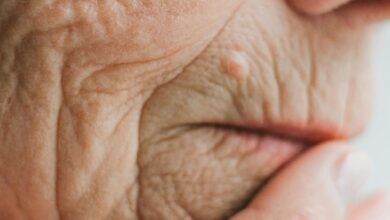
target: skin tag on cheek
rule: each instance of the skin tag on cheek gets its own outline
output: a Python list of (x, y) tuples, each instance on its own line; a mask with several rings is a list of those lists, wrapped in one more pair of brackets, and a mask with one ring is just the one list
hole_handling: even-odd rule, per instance
[(244, 78), (248, 76), (250, 71), (249, 70), (249, 66), (246, 54), (242, 52), (236, 51), (234, 51), (227, 54), (222, 63), (223, 63), (226, 74), (227, 74), (238, 79)]

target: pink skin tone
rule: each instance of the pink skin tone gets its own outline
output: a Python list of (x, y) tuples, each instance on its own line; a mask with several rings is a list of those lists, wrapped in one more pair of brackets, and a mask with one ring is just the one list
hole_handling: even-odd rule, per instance
[(372, 24), (390, 17), (390, 0), (130, 0), (0, 0), (0, 220), (58, 220), (147, 220), (218, 219), (247, 220), (377, 220), (390, 219), (390, 200), (387, 193), (381, 192), (361, 202), (354, 200), (369, 174), (370, 163), (364, 154), (344, 142), (364, 130), (370, 115), (370, 72), (368, 62), (368, 39)]
[[(316, 147), (295, 160), (275, 177), (270, 182), (256, 197), (249, 206), (230, 220), (283, 219), (308, 219), (325, 220), (330, 219), (361, 220), (377, 220), (390, 219), (390, 192), (380, 192), (361, 202), (355, 202), (354, 198), (369, 175), (370, 164), (369, 160), (362, 152), (358, 152), (346, 144), (342, 143), (328, 143)], [(390, 10), (390, 5), (386, 1), (370, 2), (361, 1), (344, 9), (347, 14), (357, 20), (366, 16), (371, 19), (383, 18)], [(291, 0), (292, 4), (299, 10), (310, 15), (321, 15), (350, 2), (346, 0)], [(345, 189), (340, 189), (339, 178), (344, 178), (346, 182), (342, 184)], [(348, 157), (356, 157), (346, 165)], [(344, 166), (350, 166), (349, 170), (342, 167)], [(344, 177), (339, 176), (341, 172)], [(320, 183), (322, 187), (317, 187)]]
[(344, 219), (349, 220), (390, 219), (390, 214), (388, 211), (390, 207), (390, 194), (385, 192), (379, 193), (364, 201), (357, 203), (355, 199), (359, 190), (363, 185), (369, 175), (370, 166), (370, 162), (366, 155), (356, 150), (344, 143), (328, 143), (317, 146), (303, 155), (281, 171), (277, 176), (273, 178), (270, 182), (245, 209), (230, 220), (238, 220), (275, 219), (277, 220), (288, 219), (308, 219), (325, 220), (330, 219), (339, 220)]
[[(230, 220), (278, 219), (345, 219), (349, 220), (390, 219), (390, 193), (385, 192), (379, 193), (366, 200), (351, 206), (350, 195), (343, 195), (337, 187), (333, 175), (335, 164), (340, 170), (340, 157), (344, 157), (345, 161), (345, 154), (358, 154), (351, 149), (351, 147), (341, 143), (329, 143), (315, 148), (299, 158), (277, 175), (257, 196), (246, 209)], [(291, 0), (291, 3), (298, 9), (305, 13), (315, 15), (322, 14), (349, 2), (348, 0), (322, 0), (318, 1), (306, 0)], [(351, 170), (343, 174), (355, 176), (348, 179), (351, 181), (343, 186), (348, 187), (353, 187), (355, 185), (362, 185), (362, 179), (359, 175), (364, 177), (368, 176), (367, 170), (369, 166), (366, 158), (361, 156), (352, 164), (359, 170)], [(380, 4), (375, 2), (370, 5), (361, 5), (367, 9), (357, 7), (355, 10), (363, 12), (365, 9), (367, 14), (352, 14), (352, 16), (367, 16), (373, 18), (383, 16), (377, 7), (385, 7), (390, 8), (389, 4)], [(316, 184), (324, 184), (320, 191)], [(353, 194), (357, 193), (359, 188), (355, 188)], [(305, 172), (304, 176), (300, 175)], [(334, 180), (328, 181), (329, 178)], [(370, 7), (378, 9), (374, 10)]]

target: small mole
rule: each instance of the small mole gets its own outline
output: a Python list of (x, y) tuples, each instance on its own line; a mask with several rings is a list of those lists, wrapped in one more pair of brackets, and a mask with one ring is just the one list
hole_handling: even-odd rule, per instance
[(231, 51), (225, 58), (223, 64), (224, 64), (226, 73), (232, 76), (237, 78), (241, 78), (246, 77), (249, 73), (249, 66), (247, 58), (245, 54), (245, 53), (237, 51)]

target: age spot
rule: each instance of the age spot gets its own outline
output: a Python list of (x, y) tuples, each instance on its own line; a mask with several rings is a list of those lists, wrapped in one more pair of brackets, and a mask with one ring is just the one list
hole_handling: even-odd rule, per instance
[(238, 51), (232, 51), (225, 56), (223, 62), (224, 68), (227, 74), (234, 77), (238, 79), (243, 78), (245, 78), (248, 74), (249, 76), (249, 66), (246, 54), (242, 52)]

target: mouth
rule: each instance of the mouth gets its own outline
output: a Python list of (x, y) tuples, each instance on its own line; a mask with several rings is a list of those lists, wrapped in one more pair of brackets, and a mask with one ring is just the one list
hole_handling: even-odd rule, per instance
[(242, 174), (250, 178), (262, 180), (271, 178), (279, 169), (304, 151), (323, 142), (341, 140), (349, 137), (334, 126), (293, 126), (289, 125), (275, 126), (261, 126), (254, 123), (242, 123), (204, 123), (193, 125), (197, 128), (206, 128), (211, 129), (224, 136), (224, 140), (219, 146), (229, 146), (235, 149), (230, 156), (240, 158), (243, 167)]
[(313, 146), (319, 144), (323, 142), (348, 139), (349, 135), (345, 132), (344, 132), (336, 126), (328, 125), (325, 123), (319, 126), (311, 125), (304, 125), (297, 123), (293, 125), (282, 124), (284, 125), (263, 126), (255, 123), (247, 122), (233, 122), (229, 123), (204, 123), (194, 124), (194, 127), (201, 128), (212, 128), (219, 131), (224, 132), (230, 135), (241, 136), (242, 138), (255, 137), (261, 138), (262, 137), (271, 137), (277, 139), (295, 143), (299, 143), (304, 146)]
[[(245, 121), (229, 121), (208, 122), (188, 124), (191, 130), (204, 132), (205, 136), (198, 136), (202, 138), (191, 140), (191, 149), (195, 148), (197, 142), (201, 142), (203, 137), (205, 141), (212, 140), (215, 145), (207, 149), (206, 153), (201, 156), (211, 155), (213, 159), (224, 165), (220, 165), (223, 169), (217, 169), (212, 165), (206, 170), (215, 172), (217, 176), (221, 175), (226, 183), (232, 186), (231, 193), (237, 196), (232, 199), (231, 203), (223, 213), (227, 217), (232, 216), (247, 206), (272, 178), (276, 175), (288, 164), (307, 150), (319, 144), (324, 142), (343, 139), (348, 137), (335, 126), (324, 123), (320, 126), (297, 124), (293, 125), (289, 124), (269, 125)], [(237, 183), (236, 179), (240, 179)]]
[(329, 141), (342, 140), (349, 137), (333, 126), (271, 126), (265, 127), (257, 125), (254, 123), (204, 123), (195, 125), (198, 128), (207, 128), (212, 129), (221, 134), (225, 137), (224, 142), (220, 144), (221, 148), (228, 146), (235, 149), (230, 156), (240, 158), (240, 175), (244, 177), (248, 180), (257, 181), (256, 187), (253, 187), (254, 191), (250, 191), (240, 205), (236, 206), (232, 211), (232, 215), (246, 207), (259, 191), (261, 191), (266, 184), (271, 179), (286, 165), (305, 151), (321, 143)]
[(287, 125), (267, 126), (260, 126), (253, 123), (244, 123), (201, 123), (193, 125), (199, 127), (205, 127), (214, 128), (218, 130), (222, 130), (228, 132), (235, 133), (239, 135), (270, 136), (273, 136), (280, 139), (287, 139), (292, 141), (297, 142), (305, 143), (305, 145), (313, 145), (318, 144), (322, 142), (334, 140), (346, 139), (348, 135), (341, 132), (334, 126), (291, 126)]

